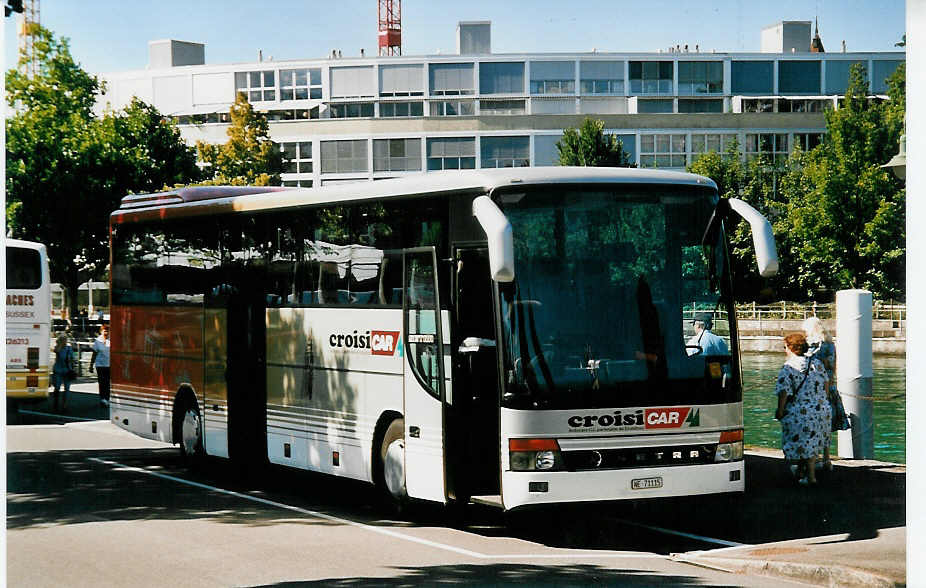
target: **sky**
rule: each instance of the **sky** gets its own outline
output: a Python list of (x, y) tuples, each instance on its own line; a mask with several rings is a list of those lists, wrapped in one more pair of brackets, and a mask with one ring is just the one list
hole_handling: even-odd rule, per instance
[[(582, 0), (578, 2), (538, 0), (405, 0), (402, 5), (403, 55), (454, 54), (456, 26), (459, 21), (488, 20), (492, 22), (492, 53), (577, 52), (593, 50), (627, 52), (664, 50), (672, 45), (699, 45), (702, 51), (759, 51), (761, 28), (782, 20), (812, 20), (818, 16), (821, 37), (828, 52), (839, 51), (845, 39), (848, 51), (892, 51), (904, 33), (905, 6), (903, 0), (780, 0), (769, 2), (722, 0), (691, 2), (684, 0)], [(58, 36), (70, 38), (72, 56), (91, 74), (146, 68), (149, 40), (172, 39), (205, 43), (206, 63), (256, 62), (258, 53), (274, 60), (323, 58), (337, 47), (345, 57), (376, 53), (377, 0), (247, 2), (239, 0), (41, 0), (40, 23)], [(18, 15), (4, 19), (5, 69), (13, 66), (17, 57)]]

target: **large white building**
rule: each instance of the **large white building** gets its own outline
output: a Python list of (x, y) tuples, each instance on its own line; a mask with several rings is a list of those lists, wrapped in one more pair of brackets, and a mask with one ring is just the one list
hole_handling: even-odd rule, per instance
[(323, 59), (206, 65), (204, 45), (170, 40), (150, 42), (148, 69), (102, 74), (109, 87), (98, 107), (122, 108), (135, 95), (178, 121), (184, 140), (225, 143), (229, 108), (238, 92), (245, 92), (255, 109), (268, 115), (272, 139), (281, 144), (285, 159), (284, 185), (309, 185), (385, 178), (422, 170), (555, 165), (557, 143), (565, 127), (577, 127), (587, 115), (604, 121), (607, 131), (618, 135), (633, 161), (642, 167), (682, 168), (704, 150), (722, 151), (735, 137), (745, 158), (764, 151), (783, 158), (798, 143), (805, 149), (817, 143), (825, 129), (823, 110), (836, 106), (846, 90), (850, 65), (859, 62), (867, 67), (871, 94), (885, 94), (887, 77), (906, 59), (903, 52), (855, 53), (820, 53), (819, 37), (811, 44), (809, 21), (782, 21), (762, 30), (762, 53), (706, 53), (688, 47), (653, 53), (570, 53), (492, 54), (489, 22), (463, 22), (457, 28), (458, 55), (341, 57), (340, 50)]

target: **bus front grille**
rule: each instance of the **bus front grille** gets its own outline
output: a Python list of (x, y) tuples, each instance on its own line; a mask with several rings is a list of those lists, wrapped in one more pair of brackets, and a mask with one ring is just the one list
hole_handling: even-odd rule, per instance
[(716, 444), (706, 445), (694, 445), (650, 447), (571, 451), (562, 452), (565, 469), (572, 471), (604, 470), (649, 467), (682, 466), (714, 463)]

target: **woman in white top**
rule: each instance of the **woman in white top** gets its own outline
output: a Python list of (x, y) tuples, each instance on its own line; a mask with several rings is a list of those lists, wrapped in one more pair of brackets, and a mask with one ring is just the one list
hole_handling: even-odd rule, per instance
[(100, 336), (93, 342), (93, 350), (90, 362), (91, 370), (95, 366), (98, 378), (99, 396), (101, 405), (108, 405), (110, 394), (110, 348), (109, 329), (108, 325), (102, 325)]

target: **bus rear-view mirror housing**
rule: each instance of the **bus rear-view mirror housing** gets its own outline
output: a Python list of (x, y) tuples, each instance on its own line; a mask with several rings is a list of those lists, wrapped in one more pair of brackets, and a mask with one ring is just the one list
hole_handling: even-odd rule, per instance
[(749, 204), (737, 198), (730, 198), (728, 201), (730, 208), (738, 214), (750, 224), (759, 272), (762, 277), (770, 277), (776, 275), (779, 268), (779, 264), (773, 231), (769, 222), (765, 217)]
[(492, 279), (498, 282), (511, 282), (514, 278), (514, 254), (512, 226), (504, 214), (489, 196), (483, 195), (473, 200), (473, 214), (485, 232), (487, 237), (490, 271)]

